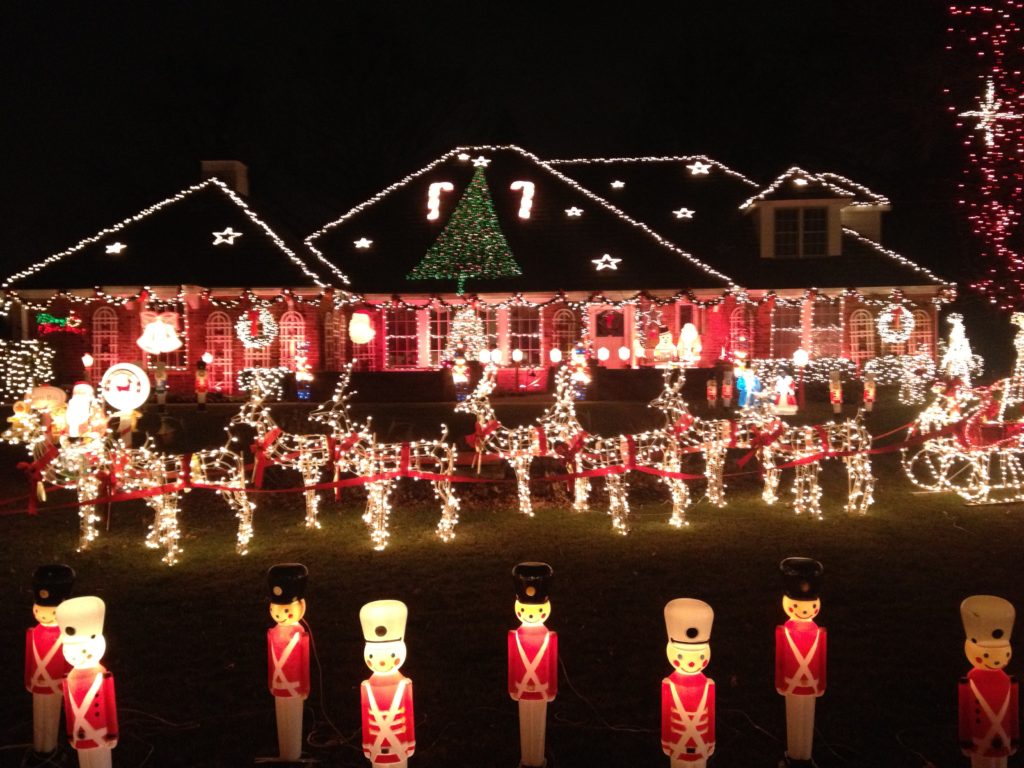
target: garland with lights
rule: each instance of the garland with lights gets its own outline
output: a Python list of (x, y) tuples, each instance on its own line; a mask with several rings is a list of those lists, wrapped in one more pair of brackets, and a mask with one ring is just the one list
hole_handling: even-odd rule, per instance
[(253, 308), (239, 317), (235, 324), (236, 335), (246, 348), (259, 349), (269, 346), (278, 334), (278, 324), (269, 310), (266, 306), (261, 305), (257, 308)]

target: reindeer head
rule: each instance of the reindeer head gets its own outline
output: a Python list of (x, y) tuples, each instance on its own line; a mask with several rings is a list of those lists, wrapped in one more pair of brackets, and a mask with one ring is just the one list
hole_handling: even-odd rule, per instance
[(663, 390), (655, 399), (650, 402), (648, 406), (661, 410), (669, 424), (675, 423), (680, 417), (688, 412), (688, 406), (685, 400), (682, 390), (685, 380), (685, 372), (681, 369), (665, 369), (663, 376)]
[(474, 389), (465, 400), (458, 402), (454, 408), (455, 412), (469, 413), (475, 415), (479, 418), (484, 416), (493, 417), (493, 410), (490, 405), (489, 398), (496, 384), (497, 367), (492, 363), (488, 363), (484, 369), (481, 378)]
[(327, 425), (336, 433), (346, 431), (351, 431), (352, 427), (348, 408), (349, 400), (357, 393), (348, 391), (353, 363), (350, 362), (345, 368), (340, 377), (331, 400), (326, 402), (309, 414), (310, 420)]
[(233, 426), (245, 424), (256, 427), (272, 422), (269, 412), (264, 406), (265, 396), (254, 382), (249, 399), (242, 405), (238, 412), (231, 417), (229, 424)]

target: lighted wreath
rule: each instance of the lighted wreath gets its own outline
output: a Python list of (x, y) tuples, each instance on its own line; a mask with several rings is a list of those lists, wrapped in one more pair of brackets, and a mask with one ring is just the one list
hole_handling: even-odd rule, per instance
[(265, 348), (276, 338), (278, 331), (278, 325), (268, 308), (264, 307), (252, 308), (238, 319), (235, 325), (236, 334), (246, 348), (255, 349)]
[(912, 313), (904, 306), (897, 304), (892, 304), (879, 314), (876, 320), (876, 326), (880, 337), (883, 342), (890, 344), (899, 344), (908, 340), (913, 332), (915, 323)]

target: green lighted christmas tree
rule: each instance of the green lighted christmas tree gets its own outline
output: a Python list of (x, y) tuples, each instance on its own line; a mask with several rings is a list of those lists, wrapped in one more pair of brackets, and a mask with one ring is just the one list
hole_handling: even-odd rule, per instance
[(444, 228), (421, 262), (407, 275), (407, 279), (457, 278), (457, 293), (462, 294), (468, 278), (490, 279), (520, 275), (521, 269), (514, 259), (506, 239), (500, 228), (484, 174), (483, 166), (476, 168), (472, 179)]
[(475, 360), (479, 359), (480, 353), (488, 348), (488, 340), (483, 322), (475, 310), (469, 305), (456, 310), (448, 334), (447, 344), (442, 356), (443, 361), (453, 360), (459, 351), (468, 359)]

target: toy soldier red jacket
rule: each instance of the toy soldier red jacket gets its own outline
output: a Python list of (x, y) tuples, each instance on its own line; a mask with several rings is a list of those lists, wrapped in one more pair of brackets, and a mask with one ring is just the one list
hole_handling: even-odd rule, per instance
[(511, 697), (515, 700), (540, 700), (553, 701), (557, 694), (558, 660), (557, 633), (541, 626), (522, 626), (508, 632), (508, 687)]
[(86, 669), (72, 669), (64, 680), (63, 687), (68, 738), (72, 749), (114, 748), (118, 739), (118, 723), (113, 676), (102, 665)]
[(268, 686), (271, 693), (277, 697), (308, 697), (310, 689), (309, 660), (309, 639), (304, 627), (297, 625), (278, 625), (269, 629), (267, 635)]
[(826, 685), (826, 665), (827, 637), (825, 628), (819, 628), (814, 622), (790, 620), (776, 628), (776, 670), (775, 683), (778, 694), (788, 694), (822, 696), (825, 691)]
[(361, 684), (362, 740), (364, 754), (374, 766), (393, 764), (413, 755), (415, 751), (415, 729), (412, 681), (396, 671), (388, 674), (374, 674)]
[(663, 751), (674, 760), (693, 761), (713, 755), (715, 748), (715, 683), (702, 674), (686, 675), (674, 672), (662, 680), (662, 710), (661, 739)]
[(62, 680), (71, 668), (64, 658), (62, 651), (61, 635), (59, 626), (37, 625), (26, 630), (25, 655), (25, 673), (24, 677), (26, 690), (32, 693), (49, 694), (61, 694)]
[(963, 754), (972, 757), (1005, 757), (1016, 753), (1020, 738), (1018, 703), (1019, 697), (1017, 681), (1002, 670), (988, 670), (974, 668), (962, 679), (958, 687), (959, 711), (959, 740)]

